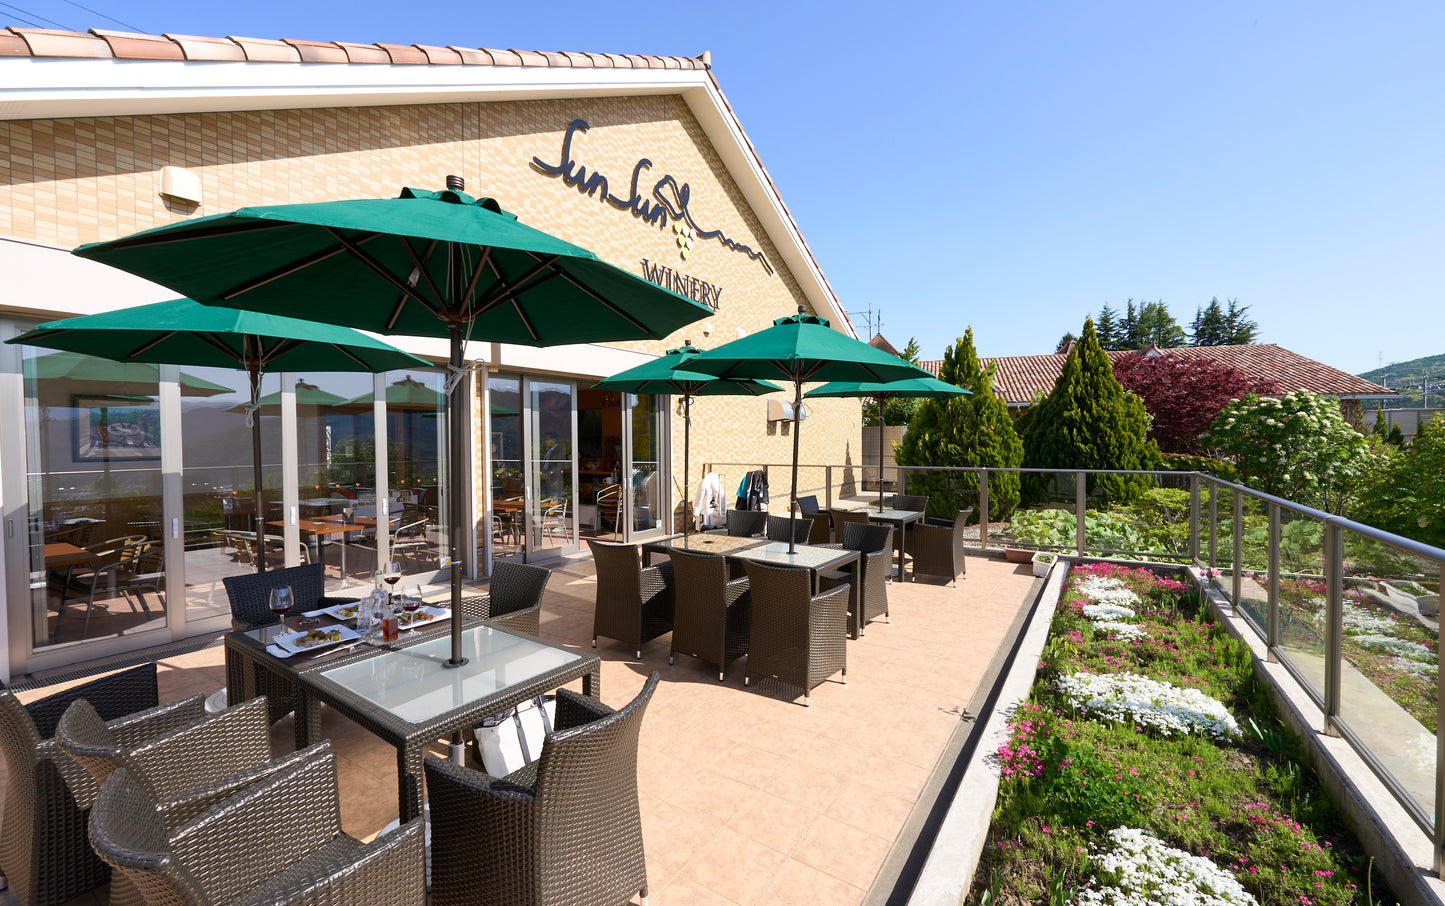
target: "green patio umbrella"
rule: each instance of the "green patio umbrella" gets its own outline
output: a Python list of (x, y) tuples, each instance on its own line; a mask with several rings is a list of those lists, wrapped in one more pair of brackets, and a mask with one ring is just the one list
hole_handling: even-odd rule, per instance
[[(258, 391), (264, 370), (349, 371), (371, 372), (430, 365), (425, 361), (351, 329), (286, 317), (201, 305), (186, 298), (45, 323), (7, 342), (52, 348), (129, 363), (157, 363), (244, 368), (250, 377), (250, 401), (246, 417), (252, 432), (253, 475), (255, 484), (257, 552), (261, 551), (264, 513), (260, 425), (254, 416), (263, 403)], [(265, 570), (265, 556), (256, 556), (258, 572)]]
[(901, 397), (917, 397), (943, 398), (972, 394), (969, 390), (964, 389), (929, 376), (885, 383), (860, 381), (836, 381), (807, 392), (804, 398), (867, 397), (875, 400), (878, 406), (880, 457), (879, 488), (879, 509), (883, 510), (883, 489), (882, 474), (884, 431), (886, 424), (883, 407), (888, 400)]
[(685, 430), (683, 495), (684, 499), (683, 517), (684, 536), (688, 535), (688, 501), (690, 442), (690, 409), (693, 396), (710, 395), (730, 395), (759, 396), (775, 392), (782, 392), (784, 388), (765, 382), (748, 379), (727, 379), (686, 370), (687, 363), (703, 352), (692, 346), (690, 340), (684, 340), (683, 347), (667, 350), (665, 355), (597, 382), (593, 387), (643, 395), (675, 395), (683, 397)]
[[(464, 375), (463, 356), (466, 339), (537, 346), (640, 339), (661, 339), (682, 326), (712, 314), (711, 309), (603, 261), (585, 249), (521, 224), (494, 199), (467, 196), (461, 178), (448, 176), (445, 192), (404, 189), (395, 199), (364, 199), (246, 208), (227, 214), (196, 218), (76, 249), (74, 254), (106, 263), (172, 288), (204, 303), (286, 314), (309, 313), (332, 322), (386, 334), (447, 337), (450, 342), (450, 460), (454, 469), (465, 460), (465, 397), (457, 388)], [(462, 494), (450, 494), (450, 545), (453, 667), (461, 664), (461, 608)]]
[[(25, 359), (22, 369), (25, 378), (36, 380), (37, 393), (66, 381), (103, 383), (108, 396), (154, 399), (159, 378), (155, 365), (141, 362), (120, 362), (77, 352), (57, 351)], [(181, 394), (188, 397), (208, 397), (235, 391), (230, 388), (181, 372), (179, 378)], [(70, 405), (68, 400), (54, 405)], [(53, 405), (42, 400), (41, 405)]]
[(800, 417), (804, 381), (875, 381), (883, 383), (932, 376), (899, 358), (831, 329), (826, 318), (807, 314), (801, 304), (797, 315), (776, 319), (772, 327), (702, 353), (688, 363), (691, 370), (728, 378), (786, 379), (794, 384), (793, 449), (789, 502), (790, 532), (790, 552), (794, 549)]

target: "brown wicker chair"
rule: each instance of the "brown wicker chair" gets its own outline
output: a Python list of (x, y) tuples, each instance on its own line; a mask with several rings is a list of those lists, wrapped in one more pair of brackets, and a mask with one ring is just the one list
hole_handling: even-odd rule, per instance
[(955, 584), (959, 575), (966, 577), (966, 561), (963, 542), (964, 528), (974, 509), (969, 508), (959, 511), (953, 523), (932, 520), (915, 525), (911, 541), (914, 575), (943, 576)]
[(677, 602), (669, 663), (673, 663), (678, 653), (696, 657), (718, 666), (718, 680), (723, 681), (727, 664), (747, 653), (751, 603), (746, 577), (729, 581), (728, 565), (723, 557), (677, 549), (669, 553), (674, 570)]
[(638, 658), (645, 643), (671, 631), (674, 618), (674, 586), (671, 562), (643, 569), (639, 545), (602, 542), (589, 539), (597, 576), (593, 647), (600, 635), (633, 644)]
[[(366, 845), (342, 833), (334, 753), (324, 746), (306, 760), (251, 785), (199, 813), (188, 800), (158, 802), (123, 768), (112, 773), (95, 805), (90, 824), (90, 840), (100, 857), (135, 884), (147, 903), (171, 906), (218, 906), (222, 904), (419, 904), (425, 901), (425, 862), (423, 818), (419, 817)], [(167, 818), (193, 812), (184, 822), (174, 823)]]
[(647, 882), (637, 784), (638, 739), (644, 711), (660, 680), (654, 671), (635, 700), (616, 712), (600, 702), (564, 689), (557, 693), (555, 731), (546, 736), (539, 760), (501, 779), (429, 755), (424, 765), (432, 826), (432, 906), (538, 906), (563, 903), (596, 906), (627, 903), (639, 891), (647, 903)]
[[(99, 790), (114, 771), (124, 768), (154, 801), (168, 801), (187, 793), (194, 813), (224, 800), (228, 796), (297, 762), (317, 747), (310, 747), (272, 762), (267, 703), (263, 697), (250, 700), (214, 715), (203, 715), (199, 719), (148, 740), (136, 742), (121, 739), (86, 700), (76, 701), (68, 708), (57, 726), (56, 741), (60, 748), (90, 774)], [(112, 876), (110, 906), (145, 902), (127, 876)], [(168, 827), (176, 826), (193, 816), (189, 814), (162, 816)]]
[(542, 567), (498, 560), (494, 565), (488, 594), (466, 598), (461, 601), (463, 615), (484, 619), (501, 628), (533, 635), (540, 635), (541, 602), (551, 571)]
[(825, 544), (830, 542), (832, 537), (832, 522), (830, 512), (814, 512), (800, 514), (811, 523), (811, 527), (808, 539), (808, 544)]
[(801, 516), (794, 520), (785, 515), (770, 514), (767, 518), (767, 536), (770, 541), (787, 542), (789, 538), (789, 526), (794, 525), (794, 541), (798, 544), (807, 544), (813, 530), (813, 522)]
[(804, 705), (808, 707), (811, 690), (836, 673), (842, 671), (842, 682), (846, 683), (846, 617), (849, 591), (844, 585), (817, 595), (811, 594), (811, 578), (807, 570), (746, 561), (753, 606), (745, 684), (754, 676), (772, 678), (803, 689)]
[(86, 699), (118, 739), (138, 742), (195, 720), (204, 713), (203, 697), (198, 695), (159, 708), (155, 666), (153, 662), (61, 691), (25, 706), (9, 690), (0, 690), (0, 744), (6, 761), (7, 773), (3, 828), (0, 832), (0, 867), (19, 901), (27, 906), (62, 904), (105, 882), (110, 876), (109, 868), (94, 855), (86, 836), (86, 816), (100, 789), (91, 776), (63, 753), (53, 737), (59, 720), (74, 701)]
[[(865, 628), (867, 623), (881, 616), (888, 617), (888, 581), (892, 572), (892, 526), (868, 523), (847, 522), (843, 524), (840, 543), (822, 546), (858, 551), (862, 554), (857, 564), (861, 571), (858, 577), (859, 597), (858, 608), (850, 613), (850, 632), (854, 633)], [(849, 578), (846, 572), (825, 573), (820, 576), (820, 587), (825, 589), (848, 582)]]
[(727, 513), (727, 534), (731, 536), (746, 537), (753, 537), (763, 534), (767, 527), (768, 513), (761, 511), (754, 511), (730, 509)]
[(926, 512), (929, 497), (926, 495), (912, 495), (896, 494), (893, 499), (893, 508), (900, 510)]
[(866, 510), (846, 510), (836, 508), (830, 511), (833, 535), (841, 540), (842, 536), (842, 526), (846, 523), (868, 523), (868, 515)]
[(326, 597), (324, 591), (324, 567), (321, 563), (269, 570), (264, 573), (255, 573), (223, 577), (223, 583), (231, 605), (233, 630), (240, 631), (276, 624), (279, 618), (268, 607), (271, 589), (290, 585), (296, 610), (304, 612), (335, 605), (355, 603), (357, 599), (349, 597)]

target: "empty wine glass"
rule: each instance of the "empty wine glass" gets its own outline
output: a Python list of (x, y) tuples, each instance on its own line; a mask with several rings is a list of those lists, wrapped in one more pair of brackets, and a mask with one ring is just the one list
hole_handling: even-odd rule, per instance
[(284, 622), (285, 614), (292, 609), (294, 602), (291, 586), (279, 586), (271, 590), (269, 599), (270, 609), (277, 615), (280, 627), (280, 631), (284, 632), (286, 627)]

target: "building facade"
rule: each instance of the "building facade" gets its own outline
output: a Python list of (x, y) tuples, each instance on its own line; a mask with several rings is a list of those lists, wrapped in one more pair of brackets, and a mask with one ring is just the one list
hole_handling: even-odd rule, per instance
[[(267, 564), (325, 563), (328, 587), (369, 586), (375, 572), (396, 561), (406, 587), (440, 580), (448, 493), (464, 493), (475, 538), (467, 570), (481, 576), (498, 557), (542, 562), (580, 549), (588, 537), (635, 539), (680, 527), (682, 486), (700, 481), (702, 462), (783, 463), (791, 457), (790, 425), (768, 419), (765, 399), (712, 398), (693, 406), (691, 476), (682, 474), (681, 418), (671, 398), (639, 398), (591, 389), (594, 382), (684, 342), (710, 349), (805, 308), (852, 336), (851, 326), (703, 58), (672, 58), (37, 31), (0, 31), (0, 340), (47, 320), (175, 297), (173, 292), (68, 254), (77, 245), (245, 206), (393, 196), (404, 186), (439, 190), (448, 175), (464, 176), (468, 193), (495, 198), (524, 223), (594, 251), (605, 260), (708, 305), (715, 314), (663, 341), (529, 348), (473, 340), (468, 344), (470, 424), (447, 425), (444, 341), (388, 336), (387, 340), (438, 365), (384, 374), (268, 373), (259, 410), (248, 414), (245, 374), (220, 369), (124, 364), (15, 345), (0, 347), (0, 503), (4, 503), (5, 677), (219, 630), (230, 624), (222, 578)], [(857, 400), (811, 402), (801, 441), (804, 462), (856, 462), (860, 427)], [(248, 417), (261, 421), (266, 484), (258, 498), (252, 485)], [(472, 437), (469, 462), (445, 462), (450, 429)], [(774, 484), (775, 509), (787, 491)]]

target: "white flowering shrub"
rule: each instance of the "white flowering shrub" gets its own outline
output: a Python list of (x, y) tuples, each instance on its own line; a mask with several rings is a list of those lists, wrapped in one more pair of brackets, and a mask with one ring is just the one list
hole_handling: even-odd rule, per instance
[(1116, 621), (1133, 618), (1137, 615), (1133, 609), (1126, 607), (1109, 604), (1091, 604), (1082, 606), (1083, 617), (1096, 622)]
[(1367, 649), (1384, 652), (1398, 657), (1423, 663), (1436, 663), (1437, 655), (1421, 644), (1387, 635), (1375, 635), (1361, 635), (1353, 637), (1352, 641)]
[(1137, 674), (1099, 674), (1077, 673), (1061, 677), (1058, 682), (1059, 691), (1071, 705), (1095, 718), (1152, 728), (1167, 736), (1178, 734), (1199, 734), (1221, 739), (1237, 738), (1240, 734), (1238, 724), (1222, 703), (1197, 689), (1187, 689), (1155, 681)]
[(1426, 663), (1401, 657), (1396, 657), (1390, 662), (1390, 666), (1394, 669), (1401, 672), (1432, 679), (1438, 676), (1438, 666), (1433, 663)]
[(1125, 827), (1108, 831), (1109, 845), (1096, 848), (1094, 862), (1114, 883), (1107, 885), (1091, 879), (1091, 886), (1080, 893), (1074, 902), (1083, 906), (1225, 906), (1258, 905), (1257, 900), (1230, 874), (1207, 859), (1170, 847), (1141, 829)]
[(1140, 598), (1119, 579), (1102, 576), (1089, 576), (1075, 583), (1072, 589), (1087, 597), (1096, 604), (1127, 608), (1140, 605)]
[(1150, 637), (1148, 632), (1142, 627), (1134, 624), (1110, 621), (1101, 621), (1094, 623), (1094, 631), (1104, 633), (1115, 639), (1122, 641), (1135, 641)]

